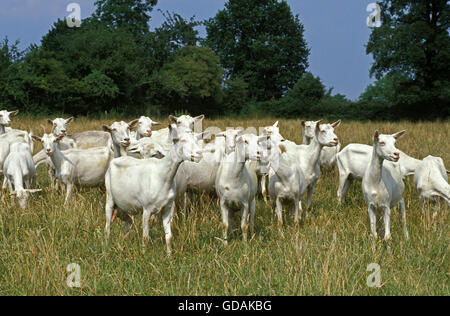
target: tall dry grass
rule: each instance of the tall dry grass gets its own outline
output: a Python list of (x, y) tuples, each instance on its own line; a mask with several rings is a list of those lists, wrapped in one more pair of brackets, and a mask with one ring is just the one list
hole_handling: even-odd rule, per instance
[[(271, 210), (261, 199), (257, 201), (255, 235), (248, 243), (243, 243), (238, 229), (234, 234), (227, 248), (220, 242), (220, 212), (216, 201), (208, 196), (199, 196), (187, 214), (178, 212), (174, 222), (173, 256), (167, 257), (165, 250), (164, 236), (161, 221), (151, 226), (150, 239), (144, 255), (141, 251), (141, 217), (135, 217), (132, 232), (125, 237), (119, 220), (112, 225), (111, 239), (108, 246), (104, 238), (104, 192), (97, 188), (81, 188), (74, 194), (70, 206), (63, 208), (63, 192), (50, 190), (45, 168), (38, 168), (38, 182), (45, 191), (31, 200), (28, 210), (22, 210), (16, 206), (1, 204), (0, 217), (0, 295), (339, 295), (449, 295), (449, 222), (448, 207), (443, 207), (436, 219), (432, 222), (429, 212), (420, 212), (412, 180), (408, 178), (405, 194), (410, 241), (406, 242), (403, 236), (398, 212), (394, 211), (392, 217), (392, 254), (380, 243), (372, 252), (367, 213), (359, 182), (352, 186), (348, 193), (347, 202), (342, 206), (336, 205), (337, 173), (333, 171), (324, 173), (316, 187), (313, 202), (313, 209), (302, 226), (295, 228), (290, 219), (280, 231), (271, 219)], [(442, 157), (446, 165), (450, 167), (449, 134), (450, 123), (413, 123), (407, 122), (385, 123), (372, 123), (344, 122), (336, 131), (343, 145), (353, 142), (370, 143), (375, 128), (386, 134), (405, 129), (409, 132), (397, 143), (397, 147), (415, 157), (422, 158), (429, 154)], [(230, 126), (257, 127), (273, 124), (273, 119), (249, 120), (205, 120), (203, 127), (216, 126), (223, 128)], [(286, 138), (301, 142), (300, 120), (280, 120), (280, 131)], [(78, 263), (81, 268), (81, 288), (69, 288), (66, 284), (68, 263)], [(13, 118), (14, 128), (33, 129), (35, 134), (42, 134), (39, 124), (45, 124), (45, 119)], [(367, 287), (366, 280), (370, 273), (366, 270), (369, 263), (378, 263), (381, 268), (381, 288)], [(100, 128), (103, 121), (78, 118), (68, 127), (71, 132)]]

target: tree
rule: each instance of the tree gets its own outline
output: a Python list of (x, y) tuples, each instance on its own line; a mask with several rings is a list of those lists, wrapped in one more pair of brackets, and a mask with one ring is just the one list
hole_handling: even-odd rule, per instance
[(297, 82), (293, 88), (281, 99), (275, 113), (274, 114), (289, 118), (296, 117), (302, 117), (314, 115), (312, 108), (318, 104), (325, 95), (325, 87), (319, 77), (315, 77), (309, 72), (303, 75)]
[(148, 24), (150, 20), (150, 16), (149, 14), (157, 3), (157, 0), (96, 0), (95, 5), (97, 6), (94, 17), (101, 21), (110, 28), (126, 28), (134, 34), (144, 34), (149, 32), (149, 28)]
[(448, 75), (450, 71), (450, 37), (448, 32), (449, 22), (450, 5), (447, 0), (416, 1), (412, 0), (383, 0), (378, 2), (382, 13), (381, 18), (382, 23), (381, 27), (373, 29), (366, 49), (367, 54), (373, 54), (374, 61), (369, 73), (379, 79), (390, 76), (402, 79), (395, 84), (392, 99), (399, 114), (411, 118), (422, 118), (445, 117), (450, 116), (450, 100), (449, 96), (450, 82)]
[(272, 98), (280, 98), (288, 89), (293, 87), (297, 79), (302, 76), (308, 66), (308, 60), (309, 50), (303, 36), (304, 28), (300, 22), (298, 15), (293, 15), (289, 6), (286, 1), (268, 0), (229, 0), (225, 5), (224, 9), (218, 12), (216, 16), (205, 22), (207, 34), (206, 45), (210, 47), (220, 58), (221, 63), (225, 70), (227, 78), (241, 77), (248, 83), (250, 95), (260, 101), (268, 100)]
[(160, 69), (164, 64), (172, 59), (174, 54), (179, 48), (187, 46), (196, 46), (200, 39), (198, 32), (195, 28), (202, 23), (195, 21), (195, 17), (192, 17), (188, 20), (175, 13), (164, 12), (160, 11), (166, 19), (160, 27), (155, 28), (154, 32), (150, 32), (146, 37), (145, 45), (147, 50), (149, 53), (149, 58), (151, 61), (151, 69)]
[(160, 104), (165, 104), (168, 113), (178, 110), (186, 110), (191, 113), (196, 113), (215, 114), (218, 110), (217, 105), (221, 99), (221, 84), (223, 71), (219, 64), (219, 59), (210, 49), (206, 48), (190, 46), (186, 46), (178, 50), (173, 61), (166, 63), (158, 73), (154, 77), (154, 81), (153, 89)]

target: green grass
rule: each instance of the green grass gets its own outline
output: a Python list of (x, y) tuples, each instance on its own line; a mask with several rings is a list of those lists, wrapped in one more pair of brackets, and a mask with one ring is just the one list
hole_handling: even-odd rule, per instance
[[(167, 257), (161, 219), (151, 225), (149, 242), (144, 255), (141, 250), (142, 222), (140, 215), (135, 217), (131, 232), (125, 237), (120, 219), (113, 223), (109, 245), (104, 240), (104, 192), (98, 188), (80, 189), (74, 194), (70, 206), (63, 209), (64, 193), (50, 190), (46, 171), (39, 167), (38, 180), (44, 192), (31, 200), (28, 209), (22, 210), (17, 206), (0, 204), (0, 295), (449, 295), (449, 222), (448, 207), (443, 207), (435, 221), (430, 220), (430, 211), (424, 213), (420, 211), (412, 180), (408, 178), (405, 194), (410, 241), (406, 243), (402, 231), (399, 213), (395, 209), (392, 214), (392, 253), (388, 252), (382, 242), (372, 251), (367, 212), (359, 182), (349, 189), (347, 201), (343, 206), (336, 206), (337, 174), (334, 170), (322, 175), (313, 198), (313, 209), (301, 226), (296, 228), (288, 217), (280, 230), (272, 219), (271, 210), (260, 198), (256, 203), (255, 234), (248, 243), (243, 243), (238, 224), (227, 247), (218, 239), (221, 235), (220, 212), (216, 201), (206, 195), (197, 199), (187, 214), (178, 212), (173, 223), (173, 255)], [(398, 141), (398, 147), (413, 156), (421, 158), (429, 154), (441, 156), (448, 167), (450, 156), (448, 151), (449, 123), (365, 123), (344, 122), (336, 131), (343, 143), (358, 142), (368, 143), (376, 127), (388, 133), (406, 127), (410, 133)], [(70, 288), (66, 285), (67, 265), (72, 262), (81, 265), (81, 288)], [(381, 288), (369, 288), (365, 282), (370, 273), (366, 270), (369, 263), (378, 263), (381, 268)], [(290, 139), (300, 142), (299, 121), (280, 121), (281, 133)], [(271, 120), (234, 122), (229, 120), (207, 121), (206, 126), (262, 126), (270, 124)], [(72, 131), (94, 128), (102, 122), (79, 119), (69, 127)], [(38, 131), (40, 122), (35, 121), (33, 130)], [(29, 123), (20, 121), (22, 129)]]

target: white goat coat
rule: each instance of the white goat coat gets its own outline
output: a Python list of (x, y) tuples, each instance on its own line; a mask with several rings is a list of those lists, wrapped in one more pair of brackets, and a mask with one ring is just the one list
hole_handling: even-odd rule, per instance
[(29, 146), (25, 143), (16, 143), (11, 145), (11, 151), (5, 160), (4, 165), (3, 171), (6, 178), (9, 183), (11, 189), (16, 191), (20, 189), (29, 188), (31, 184), (35, 179), (35, 172), (36, 172)]
[(417, 166), (414, 177), (415, 186), (420, 199), (435, 200), (442, 198), (450, 205), (450, 186), (448, 182), (448, 176), (442, 158), (429, 155), (423, 159), (421, 163)]

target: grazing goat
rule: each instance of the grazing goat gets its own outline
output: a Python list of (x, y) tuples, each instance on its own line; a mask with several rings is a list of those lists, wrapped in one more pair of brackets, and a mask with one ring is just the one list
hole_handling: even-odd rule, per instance
[[(340, 150), (341, 146), (340, 141), (336, 146), (330, 147), (324, 147), (320, 155), (320, 166), (323, 168), (333, 168), (336, 164), (336, 155)], [(316, 124), (320, 121), (301, 121), (302, 128), (303, 144), (308, 145), (314, 137), (314, 132)]]
[(223, 235), (224, 243), (227, 244), (230, 216), (230, 212), (242, 211), (241, 227), (244, 241), (247, 241), (249, 219), (251, 235), (253, 232), (255, 209), (255, 196), (257, 192), (257, 178), (254, 165), (246, 160), (259, 160), (260, 156), (260, 152), (256, 141), (251, 143), (241, 136), (242, 131), (229, 129), (225, 132), (217, 134), (216, 137), (224, 136), (226, 143), (225, 155), (221, 162), (217, 171), (215, 186), (216, 192), (220, 200), (223, 229)]
[(374, 241), (377, 239), (376, 220), (376, 211), (384, 211), (384, 223), (385, 231), (384, 240), (388, 242), (391, 238), (390, 223), (391, 208), (400, 204), (400, 209), (405, 237), (408, 241), (409, 237), (406, 224), (406, 215), (405, 204), (403, 198), (404, 187), (403, 179), (399, 164), (383, 165), (384, 160), (396, 162), (400, 159), (400, 153), (395, 146), (395, 142), (407, 132), (403, 131), (390, 135), (381, 134), (376, 130), (373, 139), (373, 151), (370, 162), (365, 171), (362, 181), (362, 189), (368, 209), (370, 223), (370, 227)]
[[(365, 171), (370, 161), (373, 150), (372, 146), (361, 144), (349, 144), (340, 152), (336, 156), (339, 175), (339, 185), (337, 193), (339, 204), (344, 202), (346, 193), (354, 179), (358, 180), (362, 180)], [(409, 156), (400, 150), (398, 150), (401, 159), (396, 163), (387, 160), (384, 165), (395, 164), (399, 164), (403, 179), (413, 174), (417, 166), (421, 161)]]
[(439, 204), (439, 200), (442, 199), (446, 201), (450, 206), (450, 186), (448, 182), (448, 175), (449, 171), (446, 171), (442, 158), (429, 155), (420, 162), (415, 170), (414, 179), (415, 186), (418, 194), (422, 210), (425, 200), (433, 201), (435, 205), (435, 209), (433, 213), (434, 218), (437, 214)]
[(73, 185), (92, 186), (97, 186), (102, 184), (109, 164), (113, 157), (110, 144), (105, 147), (98, 147), (87, 149), (70, 149), (63, 151), (59, 149), (58, 144), (65, 136), (56, 136), (52, 134), (44, 134), (41, 138), (37, 136), (33, 136), (34, 140), (42, 143), (46, 153), (50, 158), (55, 168), (57, 179), (66, 185), (66, 195), (64, 204), (67, 204), (71, 196)]
[(10, 146), (10, 151), (4, 163), (3, 172), (5, 176), (2, 188), (4, 193), (6, 190), (6, 186), (8, 185), (11, 196), (15, 196), (19, 202), (20, 207), (25, 210), (27, 203), (30, 194), (41, 191), (41, 189), (30, 189), (31, 185), (36, 183), (35, 178), (35, 168), (29, 146), (27, 143), (15, 143)]
[(174, 178), (179, 167), (183, 161), (199, 161), (202, 154), (192, 132), (178, 134), (175, 127), (169, 126), (170, 130), (174, 129), (173, 138), (174, 145), (168, 154), (162, 159), (151, 158), (142, 160), (131, 157), (121, 157), (112, 160), (105, 177), (106, 193), (106, 204), (105, 208), (106, 218), (105, 232), (108, 238), (110, 233), (110, 226), (114, 207), (118, 212), (118, 217), (125, 221), (125, 231), (127, 232), (131, 223), (130, 214), (137, 214), (138, 210), (143, 210), (143, 250), (146, 241), (149, 237), (149, 220), (151, 215), (162, 211), (163, 223), (168, 254), (171, 254), (171, 242), (172, 238), (171, 225), (174, 212), (174, 200), (177, 194)]

